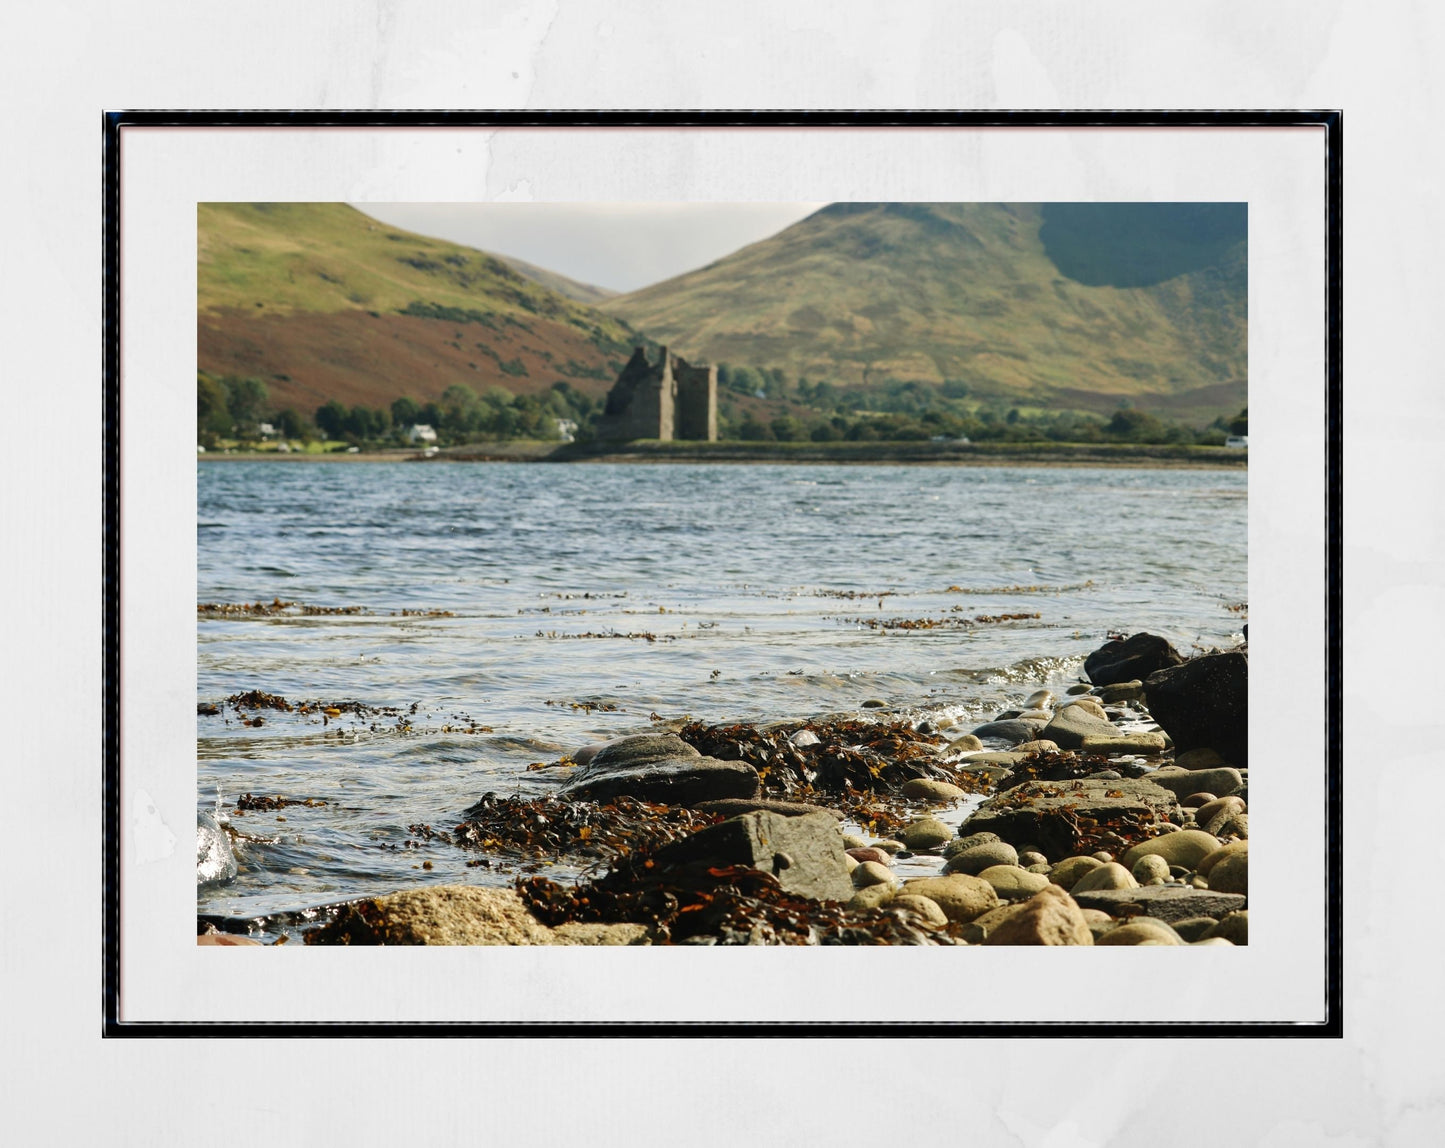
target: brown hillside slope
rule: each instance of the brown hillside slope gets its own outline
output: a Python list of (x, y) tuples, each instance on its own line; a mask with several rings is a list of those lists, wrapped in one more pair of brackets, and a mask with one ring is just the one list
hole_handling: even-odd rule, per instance
[(402, 395), (435, 400), (452, 384), (463, 383), (482, 393), (495, 385), (516, 393), (534, 393), (562, 380), (593, 397), (604, 394), (638, 338), (626, 325), (529, 280), (502, 261), (479, 251), (389, 228), (342, 204), (201, 204), (198, 209), (198, 368), (210, 374), (260, 377), (266, 384), (272, 406), (310, 413), (329, 399), (381, 408)]

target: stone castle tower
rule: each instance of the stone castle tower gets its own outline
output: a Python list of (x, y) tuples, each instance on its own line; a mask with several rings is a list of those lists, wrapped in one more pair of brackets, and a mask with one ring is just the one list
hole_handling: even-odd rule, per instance
[(640, 439), (717, 441), (717, 367), (692, 366), (663, 346), (658, 363), (650, 363), (643, 347), (637, 347), (608, 395), (604, 412), (596, 424), (599, 439)]

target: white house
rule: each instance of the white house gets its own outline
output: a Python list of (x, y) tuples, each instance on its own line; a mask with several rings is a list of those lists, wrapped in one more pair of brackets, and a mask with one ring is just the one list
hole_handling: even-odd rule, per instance
[(408, 433), (408, 440), (414, 444), (420, 442), (435, 443), (437, 439), (436, 433), (432, 426), (425, 424), (413, 424)]
[(573, 442), (575, 434), (578, 429), (578, 425), (574, 420), (558, 418), (556, 421), (558, 436), (563, 442)]

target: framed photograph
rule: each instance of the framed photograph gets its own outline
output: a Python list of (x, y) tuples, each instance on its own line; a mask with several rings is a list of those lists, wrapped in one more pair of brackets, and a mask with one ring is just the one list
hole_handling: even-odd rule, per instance
[(114, 113), (107, 115), (107, 638), (106, 1033), (521, 1035), (1340, 1035), (1339, 113), (1248, 113)]

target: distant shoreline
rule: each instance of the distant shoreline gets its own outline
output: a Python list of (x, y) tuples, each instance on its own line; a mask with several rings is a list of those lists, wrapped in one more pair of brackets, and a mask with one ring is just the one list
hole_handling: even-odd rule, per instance
[(732, 441), (712, 443), (643, 441), (613, 444), (569, 444), (518, 440), (450, 447), (428, 458), (411, 449), (353, 453), (257, 452), (197, 454), (198, 462), (266, 461), (271, 462), (407, 462), (640, 463), (657, 464), (698, 463), (819, 465), (824, 464), (872, 464), (1047, 467), (1058, 466), (1189, 469), (1246, 469), (1248, 452), (1217, 447), (1117, 444), (971, 444), (916, 442), (769, 443)]

